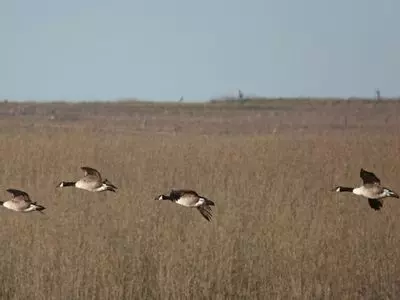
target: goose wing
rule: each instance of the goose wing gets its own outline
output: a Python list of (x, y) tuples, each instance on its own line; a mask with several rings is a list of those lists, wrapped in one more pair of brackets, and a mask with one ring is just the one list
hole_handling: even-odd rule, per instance
[(10, 189), (5, 190), (13, 195), (12, 196), (12, 197), (14, 201), (20, 201), (31, 202), (29, 195), (25, 192), (20, 190), (10, 188)]
[(363, 184), (377, 184), (379, 185), (381, 183), (380, 180), (374, 173), (366, 171), (367, 170), (361, 169), (360, 172), (360, 176), (363, 182)]
[(210, 207), (206, 206), (201, 206), (197, 207), (198, 210), (204, 218), (208, 221), (210, 221), (212, 217), (212, 212)]
[(173, 199), (178, 199), (186, 195), (187, 196), (194, 196), (199, 197), (199, 196), (195, 191), (186, 189), (171, 189), (170, 194), (169, 196)]
[(102, 181), (101, 175), (100, 172), (99, 173), (96, 169), (89, 167), (81, 167), (81, 170), (83, 170), (86, 178), (86, 176), (93, 176), (97, 178), (99, 180), (97, 181)]
[(369, 198), (368, 200), (370, 207), (374, 209), (375, 210), (379, 210), (381, 209), (383, 205), (382, 200), (377, 199), (373, 199)]

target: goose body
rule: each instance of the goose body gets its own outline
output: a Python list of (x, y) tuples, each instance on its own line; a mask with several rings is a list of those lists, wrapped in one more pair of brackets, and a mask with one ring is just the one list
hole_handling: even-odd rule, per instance
[(379, 178), (373, 173), (365, 170), (362, 167), (360, 171), (360, 176), (363, 182), (362, 186), (356, 187), (350, 187), (338, 186), (334, 188), (334, 191), (339, 192), (351, 192), (356, 195), (361, 196), (368, 199), (369, 204), (372, 209), (377, 210), (381, 209), (383, 205), (383, 199), (389, 197), (399, 198), (398, 194), (388, 188), (381, 186), (381, 182)]
[(210, 221), (212, 216), (212, 211), (210, 206), (215, 206), (214, 202), (210, 200), (205, 197), (201, 196), (196, 192), (192, 190), (183, 189), (177, 190), (171, 190), (169, 195), (162, 194), (156, 197), (155, 196), (155, 200), (168, 200), (180, 205), (187, 207), (193, 208), (197, 208), (203, 217), (208, 221)]
[(4, 202), (0, 202), (0, 205), (8, 209), (19, 212), (26, 212), (37, 211), (41, 212), (46, 208), (42, 206), (37, 204), (36, 202), (32, 202), (29, 196), (26, 192), (20, 190), (14, 189), (7, 189), (7, 193), (8, 192), (12, 194), (12, 198), (9, 200)]
[(107, 179), (103, 180), (100, 172), (93, 168), (89, 167), (81, 167), (81, 170), (84, 171), (84, 177), (76, 181), (62, 181), (56, 186), (60, 188), (67, 187), (74, 187), (80, 189), (86, 190), (92, 192), (98, 192), (109, 191), (116, 192), (117, 187), (108, 180)]

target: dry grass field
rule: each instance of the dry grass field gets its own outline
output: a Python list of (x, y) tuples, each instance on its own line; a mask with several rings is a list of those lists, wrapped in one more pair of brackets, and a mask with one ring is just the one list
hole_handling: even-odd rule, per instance
[[(400, 193), (400, 102), (283, 100), (261, 102), (197, 104), (166, 104), (129, 102), (64, 104), (0, 103), (1, 200), (9, 198), (6, 188), (17, 188), (27, 191), (33, 200), (46, 206), (45, 215), (35, 212), (23, 215), (1, 208), (0, 255), (0, 299), (330, 299), (398, 299), (400, 295), (400, 200), (387, 199), (381, 211), (372, 210), (365, 199), (350, 194), (330, 192), (335, 185), (356, 185), (360, 183), (359, 172), (361, 167), (376, 173), (385, 185)], [(192, 188), (215, 202), (212, 221), (207, 223), (197, 211), (168, 202), (154, 201), (154, 196), (174, 188)], [(95, 167), (119, 188), (118, 193), (92, 193), (71, 188), (55, 189), (60, 180), (73, 180), (83, 175), (79, 168), (84, 165)]]

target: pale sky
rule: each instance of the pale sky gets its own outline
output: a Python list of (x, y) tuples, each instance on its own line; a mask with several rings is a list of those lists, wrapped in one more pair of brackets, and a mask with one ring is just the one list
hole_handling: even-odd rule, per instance
[(239, 88), (246, 94), (270, 97), (324, 96), (343, 97), (373, 97), (375, 88), (380, 88), (382, 96), (400, 96), (400, 0), (204, 0), (200, 1), (182, 0), (11, 0), (0, 0), (0, 99), (21, 100), (109, 100), (134, 97), (148, 100), (177, 101), (181, 95), (188, 101), (199, 101), (232, 94)]

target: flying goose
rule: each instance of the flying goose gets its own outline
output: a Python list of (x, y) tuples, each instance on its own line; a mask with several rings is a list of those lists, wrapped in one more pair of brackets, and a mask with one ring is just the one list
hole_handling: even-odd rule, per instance
[(373, 173), (365, 170), (362, 167), (360, 171), (360, 176), (363, 182), (363, 184), (359, 187), (348, 187), (338, 186), (333, 189), (333, 191), (340, 192), (351, 192), (357, 195), (362, 196), (368, 199), (369, 204), (372, 209), (376, 210), (380, 210), (383, 205), (383, 198), (390, 197), (399, 198), (399, 195), (393, 191), (385, 187), (381, 186), (381, 182), (379, 178)]
[(46, 208), (42, 206), (37, 204), (36, 202), (32, 202), (29, 196), (26, 192), (20, 190), (14, 189), (7, 189), (6, 191), (12, 194), (12, 198), (11, 199), (4, 202), (0, 201), (0, 205), (1, 205), (8, 209), (19, 212), (25, 212), (38, 211), (43, 214), (42, 210)]
[(203, 217), (208, 221), (210, 221), (212, 216), (212, 211), (210, 206), (215, 206), (214, 202), (200, 195), (196, 192), (192, 190), (182, 189), (178, 190), (172, 189), (169, 195), (162, 194), (154, 198), (154, 200), (169, 200), (178, 204), (182, 205), (186, 207), (197, 208)]
[(95, 169), (90, 167), (80, 167), (84, 172), (84, 177), (79, 180), (74, 182), (70, 181), (62, 181), (56, 186), (60, 188), (67, 187), (74, 187), (80, 189), (86, 190), (92, 192), (96, 192), (109, 191), (116, 192), (117, 187), (112, 184), (108, 179), (102, 180), (101, 174)]

